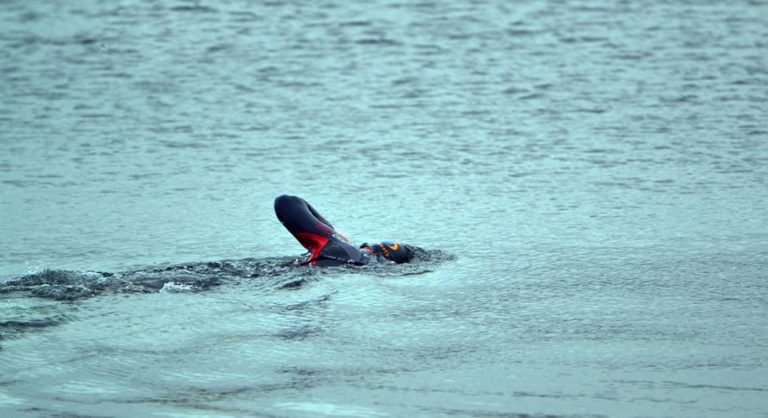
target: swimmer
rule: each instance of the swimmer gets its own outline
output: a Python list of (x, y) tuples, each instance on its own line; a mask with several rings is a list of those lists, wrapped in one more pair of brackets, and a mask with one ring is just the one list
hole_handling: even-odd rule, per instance
[(307, 202), (301, 198), (295, 196), (281, 195), (275, 199), (274, 206), (277, 218), (290, 233), (307, 249), (308, 254), (300, 264), (312, 266), (330, 266), (347, 264), (360, 266), (369, 264), (373, 260), (388, 260), (399, 264), (410, 261), (413, 257), (413, 251), (410, 246), (390, 241), (370, 245), (366, 243), (356, 247), (343, 235), (338, 231)]

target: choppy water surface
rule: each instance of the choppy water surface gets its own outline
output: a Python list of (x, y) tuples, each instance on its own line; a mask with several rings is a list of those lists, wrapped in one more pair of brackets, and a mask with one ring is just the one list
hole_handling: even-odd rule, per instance
[[(0, 16), (0, 415), (5, 416), (576, 416), (765, 416), (768, 412), (768, 223), (768, 5), (760, 1), (637, 2), (483, 1), (401, 2), (379, 0), (363, 3), (323, 1), (265, 2), (3, 2)], [(283, 192), (303, 196), (356, 242), (395, 238), (426, 249), (414, 265), (356, 269), (302, 269), (289, 262), (301, 249), (273, 216), (272, 199)]]

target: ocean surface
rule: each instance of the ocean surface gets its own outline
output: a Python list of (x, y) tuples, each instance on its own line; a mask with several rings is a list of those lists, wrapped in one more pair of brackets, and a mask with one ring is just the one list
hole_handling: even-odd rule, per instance
[[(4, 1), (0, 2), (0, 417), (767, 417), (768, 408), (768, 3), (764, 1), (508, 1), (306, 0), (284, 1)], [(354, 242), (398, 240), (424, 249), (411, 265), (315, 269), (291, 264), (304, 251), (273, 215), (273, 198), (284, 193), (302, 196)]]

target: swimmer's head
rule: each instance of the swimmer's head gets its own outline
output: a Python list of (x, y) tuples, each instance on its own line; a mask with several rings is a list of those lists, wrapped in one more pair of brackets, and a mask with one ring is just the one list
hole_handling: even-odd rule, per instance
[(380, 256), (399, 264), (409, 262), (413, 257), (413, 250), (407, 245), (391, 241), (382, 241), (382, 243), (370, 245), (366, 243), (362, 244), (360, 248), (365, 250), (372, 254)]

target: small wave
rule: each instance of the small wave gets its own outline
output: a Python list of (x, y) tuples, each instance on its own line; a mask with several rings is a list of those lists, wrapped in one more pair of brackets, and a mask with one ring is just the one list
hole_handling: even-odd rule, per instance
[(0, 320), (0, 341), (5, 340), (13, 339), (25, 333), (44, 330), (44, 329), (62, 324), (68, 321), (68, 317), (61, 315), (56, 316), (36, 319), (24, 319)]
[(191, 6), (185, 5), (183, 6), (179, 6), (171, 7), (170, 10), (176, 12), (183, 12), (204, 13), (215, 13), (217, 10), (213, 8), (205, 6), (195, 5)]
[(359, 45), (387, 46), (402, 46), (401, 42), (392, 39), (382, 38), (366, 38), (355, 41), (355, 43)]

